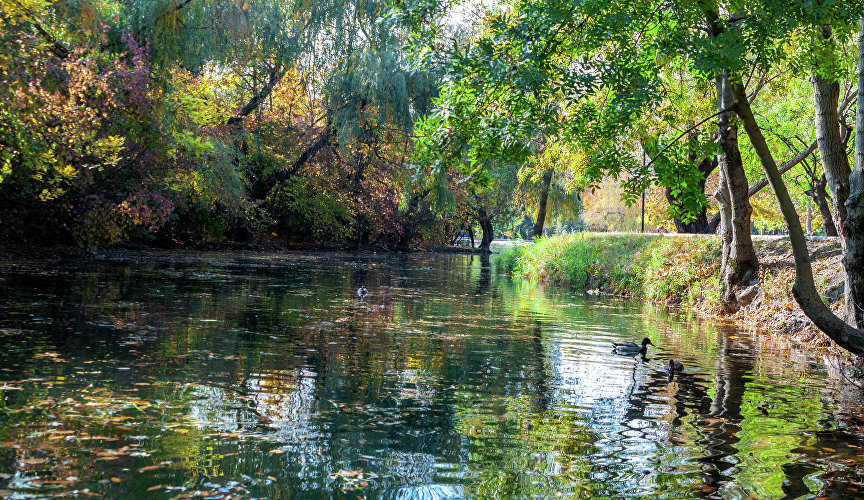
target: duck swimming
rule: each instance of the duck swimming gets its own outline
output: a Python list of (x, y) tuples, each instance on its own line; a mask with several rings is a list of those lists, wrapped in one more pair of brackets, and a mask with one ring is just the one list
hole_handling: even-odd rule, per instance
[(668, 370), (670, 373), (679, 372), (683, 371), (684, 368), (683, 363), (679, 362), (681, 361), (676, 361), (672, 359), (670, 359), (668, 365)]
[(364, 285), (359, 288), (356, 293), (362, 299), (363, 299), (368, 295), (368, 291)]
[(648, 345), (654, 345), (649, 338), (646, 337), (641, 341), (641, 345), (630, 341), (614, 342), (612, 343), (615, 351), (619, 353), (625, 354), (629, 353), (632, 354), (639, 353), (643, 354), (646, 353)]

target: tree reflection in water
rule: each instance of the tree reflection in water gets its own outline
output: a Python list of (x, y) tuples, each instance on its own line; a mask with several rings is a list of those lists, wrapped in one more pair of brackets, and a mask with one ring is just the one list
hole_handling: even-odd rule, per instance
[[(8, 269), (0, 278), (0, 357), (0, 494), (10, 496), (70, 494), (115, 497), (198, 495), (302, 498), (335, 496), (403, 498), (548, 497), (796, 497), (804, 495), (856, 498), (860, 484), (863, 403), (839, 392), (817, 364), (792, 362), (745, 332), (642, 305), (581, 296), (512, 281), (495, 271), (495, 256), (373, 255), (120, 255), (53, 270), (41, 264)], [(611, 355), (608, 342), (650, 336), (658, 347), (644, 360)], [(671, 378), (662, 368), (670, 357), (683, 360), (687, 369)], [(363, 283), (371, 294), (361, 302), (354, 292)]]

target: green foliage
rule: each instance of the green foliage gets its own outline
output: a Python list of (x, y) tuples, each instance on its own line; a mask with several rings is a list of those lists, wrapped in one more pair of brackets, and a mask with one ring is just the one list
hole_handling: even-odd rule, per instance
[(334, 197), (328, 196), (306, 180), (294, 177), (289, 179), (275, 187), (264, 201), (268, 211), (276, 222), (279, 229), (283, 234), (329, 241), (336, 241), (347, 238), (350, 234), (352, 226), (352, 216), (347, 206)]
[[(483, 219), (498, 224), (537, 213), (540, 179), (552, 169), (548, 217), (573, 218), (584, 208), (580, 191), (613, 177), (623, 182), (622, 201), (631, 205), (650, 184), (666, 185), (675, 199), (670, 214), (684, 221), (707, 206), (697, 164), (716, 153), (711, 119), (689, 134), (682, 132), (715, 111), (713, 77), (720, 68), (746, 75), (750, 86), (762, 81), (773, 99), (756, 99), (757, 112), (771, 121), (771, 147), (789, 149), (810, 134), (807, 75), (842, 76), (854, 65), (855, 2), (738, 2), (725, 6), (742, 16), (734, 24), (724, 12), (716, 21), (724, 32), (710, 37), (704, 28), (713, 4), (680, 1), (568, 0), (553, 2), (514, 0), (488, 8), (467, 30), (454, 28), (446, 21), (459, 0), (357, 1), (134, 0), (129, 2), (15, 0), (0, 3), (0, 232), (29, 240), (43, 239), (93, 247), (159, 238), (164, 242), (219, 241), (242, 227), (269, 233), (271, 211), (284, 236), (358, 241), (406, 247), (413, 238), (442, 239)], [(300, 193), (294, 184), (270, 190), (279, 179), (298, 178), (315, 194)], [(754, 199), (758, 212), (771, 219), (771, 202)], [(284, 217), (299, 213), (308, 226)], [(643, 150), (655, 161), (643, 167)]]
[(715, 238), (680, 238), (638, 235), (603, 235), (582, 233), (539, 239), (536, 243), (511, 249), (501, 257), (500, 264), (505, 272), (530, 279), (568, 285), (584, 290), (596, 290), (612, 294), (647, 298), (668, 303), (707, 303), (712, 306), (716, 304), (719, 287), (719, 241)]
[[(706, 119), (717, 110), (712, 84), (721, 70), (737, 74), (752, 87), (777, 79), (786, 82), (795, 77), (805, 82), (812, 70), (824, 75), (848, 74), (855, 61), (854, 50), (837, 50), (850, 45), (861, 6), (855, 2), (736, 2), (720, 7), (711, 2), (605, 1), (540, 2), (529, 0), (508, 1), (505, 8), (489, 11), (470, 39), (445, 40), (445, 30), (422, 27), (428, 13), (446, 7), (446, 2), (401, 2), (405, 17), (415, 20), (418, 58), (446, 77), (434, 112), (419, 124), (417, 164), (434, 168), (454, 168), (482, 183), (482, 170), (488, 161), (525, 162), (531, 153), (530, 142), (541, 136), (566, 145), (584, 157), (582, 181), (589, 186), (609, 176), (623, 180), (624, 202), (631, 205), (652, 182), (669, 188), (676, 200), (669, 214), (686, 222), (709, 204), (700, 184), (699, 161), (715, 154), (714, 121)], [(653, 160), (646, 169), (639, 160), (644, 149)], [(701, 121), (688, 142), (684, 130)], [(833, 29), (830, 39), (823, 35), (825, 25)], [(790, 65), (795, 74), (784, 75)]]

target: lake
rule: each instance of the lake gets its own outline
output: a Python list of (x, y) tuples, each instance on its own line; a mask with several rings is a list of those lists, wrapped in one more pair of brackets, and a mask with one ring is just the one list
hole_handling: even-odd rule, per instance
[[(25, 262), (5, 269), (0, 276), (0, 493), (10, 499), (59, 496), (119, 498), (375, 498), (398, 499), (491, 498), (860, 498), (864, 471), (864, 402), (849, 384), (829, 378), (820, 358), (783, 350), (765, 339), (726, 323), (700, 319), (688, 312), (515, 282), (496, 270), (495, 255), (363, 254), (110, 253), (87, 261), (66, 263)], [(614, 355), (610, 342), (646, 337), (655, 343), (645, 358)], [(664, 368), (670, 358), (684, 362), (684, 372), (671, 376)], [(362, 284), (371, 292), (363, 301), (355, 293)]]

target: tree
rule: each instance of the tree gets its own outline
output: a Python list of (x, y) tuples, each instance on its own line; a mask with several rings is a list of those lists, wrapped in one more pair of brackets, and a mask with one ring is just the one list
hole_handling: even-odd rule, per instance
[[(3, 74), (12, 116), (0, 123), (4, 186), (10, 204), (0, 204), (4, 225), (42, 213), (55, 225), (70, 229), (56, 233), (85, 246), (112, 244), (139, 237), (170, 243), (213, 244), (227, 237), (250, 240), (251, 233), (345, 241), (349, 239), (406, 247), (420, 225), (435, 223), (422, 199), (430, 190), (413, 188), (412, 173), (405, 163), (415, 119), (426, 112), (437, 89), (434, 73), (411, 71), (402, 48), (409, 33), (388, 15), (390, 4), (384, 1), (315, 2), (293, 1), (236, 2), (225, 0), (137, 0), (125, 3), (16, 1), (2, 4), (4, 70), (18, 66), (21, 70)], [(310, 233), (289, 231), (288, 220), (339, 221), (349, 230), (327, 223)], [(28, 78), (46, 86), (45, 96), (35, 93), (29, 105), (11, 94), (25, 89)], [(57, 77), (77, 68), (90, 79), (85, 83)], [(45, 126), (37, 133), (20, 124), (44, 118)], [(81, 113), (48, 111), (55, 104), (81, 108)], [(67, 148), (62, 159), (45, 148), (53, 144)], [(76, 145), (74, 153), (64, 145), (67, 139)], [(295, 208), (305, 206), (311, 210), (299, 215)], [(35, 200), (51, 184), (42, 200)], [(342, 214), (333, 219), (324, 212)]]
[[(839, 327), (841, 334), (860, 339), (862, 335), (860, 329), (864, 328), (864, 92), (858, 91), (857, 102), (855, 140), (855, 157), (854, 168), (850, 176), (850, 192), (845, 204), (847, 216), (844, 225), (847, 245), (843, 261), (847, 276), (846, 305), (847, 311), (852, 311), (847, 316), (850, 325), (857, 326), (859, 330), (852, 332), (845, 328)], [(860, 21), (858, 76), (859, 82), (864, 82), (864, 16)], [(864, 350), (859, 348), (857, 354), (862, 354)]]
[[(729, 81), (734, 96), (737, 100), (735, 110), (742, 120), (746, 131), (764, 169), (774, 192), (789, 230), (796, 270), (796, 277), (792, 292), (802, 309), (818, 328), (824, 332), (840, 346), (856, 354), (864, 354), (864, 332), (838, 318), (821, 300), (814, 281), (805, 239), (799, 218), (769, 147), (747, 99), (739, 75)], [(851, 301), (856, 301), (854, 284), (864, 281), (859, 279), (864, 275), (864, 266), (854, 266), (856, 256), (847, 251), (844, 258), (848, 282), (852, 288)], [(864, 115), (859, 108), (856, 136), (856, 147), (859, 141), (864, 149)], [(735, 27), (730, 32), (740, 44), (742, 37), (739, 27)], [(862, 29), (861, 44), (862, 61), (864, 61), (864, 29)], [(864, 75), (864, 64), (860, 64), (859, 75)], [(848, 226), (854, 229), (862, 229), (855, 226), (857, 220)], [(859, 94), (859, 104), (864, 104), (864, 100)]]
[[(675, 50), (665, 46), (671, 42), (684, 46), (707, 42), (689, 28), (702, 11), (680, 6), (681, 16), (670, 16), (651, 2), (580, 2), (549, 5), (528, 1), (515, 1), (507, 11), (490, 16), (472, 41), (451, 46), (434, 40), (428, 44), (445, 52), (432, 60), (440, 63), (445, 80), (435, 111), (419, 126), (421, 162), (437, 168), (458, 168), (470, 177), (479, 177), (487, 159), (524, 163), (530, 157), (532, 139), (538, 136), (564, 141), (585, 154), (585, 182), (589, 184), (624, 173), (625, 203), (632, 204), (654, 179), (668, 187), (679, 211), (689, 219), (708, 205), (704, 197), (705, 159), (711, 154), (698, 156), (699, 162), (683, 152), (678, 140), (688, 133), (641, 138), (633, 125), (654, 111), (663, 96), (660, 59)], [(721, 200), (728, 200), (728, 222), (725, 226), (724, 299), (730, 310), (736, 310), (752, 296), (752, 285), (758, 266), (750, 237), (748, 186), (738, 150), (736, 126), (725, 121), (722, 134), (724, 183)], [(728, 116), (729, 92), (721, 80), (718, 84), (718, 109), (712, 116)], [(652, 160), (643, 167), (633, 153), (644, 148), (653, 153)], [(634, 40), (633, 26), (645, 28)], [(591, 54), (594, 60), (586, 60), (583, 54)]]

